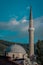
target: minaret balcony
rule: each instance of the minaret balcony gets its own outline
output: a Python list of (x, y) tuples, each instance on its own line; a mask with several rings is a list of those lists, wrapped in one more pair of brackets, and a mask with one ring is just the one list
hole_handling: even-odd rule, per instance
[(34, 28), (29, 28), (28, 31), (32, 30), (33, 31), (36, 29)]

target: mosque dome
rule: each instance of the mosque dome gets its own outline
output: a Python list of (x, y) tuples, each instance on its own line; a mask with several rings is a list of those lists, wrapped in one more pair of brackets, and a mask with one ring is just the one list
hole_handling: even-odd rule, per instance
[(16, 44), (13, 45), (9, 47), (4, 51), (8, 52), (17, 53), (21, 53), (26, 54), (26, 52), (24, 48), (20, 45)]

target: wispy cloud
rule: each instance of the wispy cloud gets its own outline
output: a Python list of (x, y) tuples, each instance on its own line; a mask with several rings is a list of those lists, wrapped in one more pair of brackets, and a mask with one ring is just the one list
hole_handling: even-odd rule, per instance
[(27, 23), (28, 21), (25, 16), (24, 16), (21, 21), (21, 23)]
[(18, 29), (18, 31), (19, 31), (27, 25), (26, 23), (28, 23), (28, 20), (26, 20), (26, 17), (23, 17), (22, 19), (18, 21), (15, 19), (11, 19), (10, 21), (6, 22), (0, 22), (0, 29), (3, 30), (3, 29), (6, 30), (13, 30), (14, 31)]
[[(22, 19), (18, 21), (15, 19), (11, 19), (10, 21), (6, 22), (0, 22), (0, 30), (4, 30), (2, 29), (7, 30), (14, 31), (18, 32), (16, 36), (15, 35), (16, 39), (18, 37), (19, 38), (23, 37), (21, 38), (28, 37), (28, 32), (29, 24), (29, 20), (26, 19), (26, 17), (23, 17)], [(38, 39), (43, 39), (43, 16), (38, 18), (37, 18), (32, 21), (34, 21), (35, 33), (35, 37)], [(15, 36), (8, 36), (13, 39), (14, 37)]]
[(27, 8), (27, 10), (31, 8), (28, 6), (27, 6), (26, 10)]

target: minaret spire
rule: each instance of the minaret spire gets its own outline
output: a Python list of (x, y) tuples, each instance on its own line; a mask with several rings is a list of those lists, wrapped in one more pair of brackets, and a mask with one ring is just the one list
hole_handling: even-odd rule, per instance
[(33, 26), (33, 20), (32, 11), (32, 7), (30, 7), (30, 14), (29, 21), (30, 19), (29, 26), (30, 27), (32, 28)]
[(32, 7), (30, 7), (30, 13), (29, 24), (29, 56), (32, 57), (30, 56), (34, 55), (34, 28), (33, 23), (32, 12)]
[(32, 7), (30, 7), (30, 19), (32, 19)]

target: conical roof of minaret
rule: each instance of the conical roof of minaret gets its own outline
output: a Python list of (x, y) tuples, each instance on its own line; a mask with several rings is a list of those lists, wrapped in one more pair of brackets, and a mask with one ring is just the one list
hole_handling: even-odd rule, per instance
[(30, 23), (29, 21), (29, 27), (33, 27), (33, 20), (32, 11), (32, 7), (30, 7), (30, 15), (29, 19)]
[(30, 7), (30, 21), (32, 18), (32, 7)]

